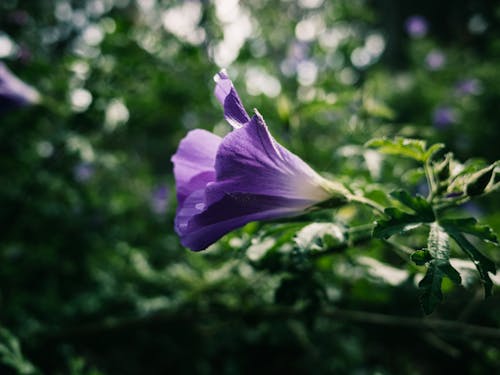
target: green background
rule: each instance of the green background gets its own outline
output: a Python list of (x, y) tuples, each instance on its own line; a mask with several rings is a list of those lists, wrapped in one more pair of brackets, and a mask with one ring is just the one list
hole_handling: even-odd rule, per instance
[[(192, 253), (181, 246), (173, 229), (176, 201), (170, 157), (189, 129), (204, 128), (224, 136), (230, 129), (213, 94), (213, 74), (226, 66), (247, 110), (259, 108), (276, 139), (317, 169), (354, 187), (366, 189), (405, 187), (415, 192), (422, 191), (421, 176), (411, 162), (389, 157), (382, 162), (361, 146), (372, 137), (401, 135), (445, 143), (460, 159), (481, 158), (490, 163), (499, 158), (500, 48), (500, 7), (493, 1), (399, 1), (395, 0), (275, 1), (228, 1), (27, 1), (5, 0), (0, 3), (0, 32), (17, 46), (1, 60), (24, 81), (36, 88), (44, 98), (39, 105), (10, 112), (0, 117), (0, 228), (0, 324), (21, 342), (24, 358), (0, 366), (0, 373), (91, 374), (221, 374), (287, 373), (292, 374), (480, 374), (495, 373), (500, 367), (499, 334), (463, 330), (462, 323), (499, 327), (498, 277), (493, 298), (482, 300), (480, 283), (471, 274), (462, 289), (445, 284), (445, 301), (431, 317), (454, 322), (450, 328), (429, 329), (424, 322), (415, 280), (419, 272), (384, 243), (376, 240), (325, 257), (310, 258), (292, 250), (282, 255), (275, 245), (291, 243), (297, 227), (251, 224), (225, 238), (204, 253)], [(482, 199), (462, 209), (500, 230), (499, 195)], [(348, 206), (332, 215), (334, 222), (363, 224), (371, 213)], [(407, 18), (418, 13), (428, 21), (428, 35), (413, 38), (404, 28)], [(435, 111), (444, 106), (452, 112), (452, 121), (442, 127), (433, 123)], [(445, 61), (439, 68), (431, 69), (425, 60), (432, 51), (443, 54)], [(457, 86), (464, 79), (474, 79), (477, 86), (473, 93), (461, 93)], [(418, 234), (405, 239), (408, 246), (421, 247), (423, 237)], [(484, 252), (499, 262), (497, 249), (485, 245)], [(29, 360), (38, 370), (22, 366)]]

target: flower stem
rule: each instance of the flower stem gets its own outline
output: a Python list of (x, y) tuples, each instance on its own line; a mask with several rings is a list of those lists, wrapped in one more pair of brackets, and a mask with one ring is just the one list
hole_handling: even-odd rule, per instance
[(332, 200), (341, 201), (354, 202), (362, 204), (370, 207), (381, 214), (385, 216), (384, 208), (380, 205), (372, 200), (363, 196), (358, 195), (354, 194), (341, 183), (326, 180), (323, 187), (332, 194)]
[(350, 193), (347, 197), (348, 201), (362, 204), (368, 206), (384, 216), (386, 216), (385, 212), (384, 211), (384, 207), (372, 200), (362, 196), (351, 194)]

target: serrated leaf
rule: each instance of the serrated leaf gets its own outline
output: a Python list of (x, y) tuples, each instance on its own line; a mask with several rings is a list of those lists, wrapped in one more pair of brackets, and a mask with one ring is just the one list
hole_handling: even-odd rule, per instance
[(433, 258), (439, 261), (448, 261), (449, 259), (450, 247), (448, 234), (441, 225), (434, 221), (430, 226), (429, 236), (427, 243), (427, 248)]
[(336, 224), (330, 223), (312, 223), (301, 229), (295, 236), (295, 243), (303, 250), (325, 250), (345, 242), (346, 238), (344, 228)]
[(411, 260), (417, 265), (422, 266), (431, 261), (433, 258), (429, 251), (425, 249), (420, 249), (422, 250), (417, 250), (413, 253), (411, 255)]
[(462, 232), (465, 233), (470, 234), (486, 242), (493, 243), (499, 245), (498, 240), (496, 235), (490, 227), (486, 225), (479, 224), (475, 218), (460, 218), (456, 219), (446, 219), (440, 221), (441, 226), (449, 228), (450, 231)]
[(421, 217), (411, 214), (405, 212), (397, 208), (389, 207), (384, 210), (384, 212), (388, 218), (377, 221), (373, 232), (374, 237), (386, 239), (390, 237), (395, 234), (401, 233), (415, 228), (421, 225), (422, 223)]
[(441, 288), (444, 275), (457, 285), (461, 285), (461, 277), (457, 270), (453, 268), (449, 261), (450, 246), (448, 233), (437, 222), (431, 223), (427, 246), (429, 254), (432, 259), (429, 263), (428, 269), (426, 274), (419, 284), (419, 286), (422, 290), (421, 301), (425, 314), (431, 313), (443, 298)]
[(365, 144), (366, 147), (376, 148), (382, 153), (407, 157), (420, 161), (424, 161), (424, 158), (426, 150), (426, 142), (421, 140), (412, 139), (397, 137), (394, 140), (383, 137), (385, 138), (377, 138), (370, 141)]
[(459, 232), (447, 227), (446, 229), (449, 234), (455, 241), (459, 246), (469, 257), (473, 262), (479, 272), (481, 281), (483, 284), (485, 292), (485, 298), (491, 295), (493, 285), (488, 273), (496, 274), (496, 267), (493, 261), (483, 255), (480, 251), (476, 249), (474, 245), (467, 240), (464, 235)]
[(423, 279), (419, 283), (419, 287), (422, 292), (420, 297), (420, 301), (422, 306), (425, 313), (428, 314), (432, 313), (437, 305), (442, 301), (443, 297), (441, 289), (442, 279), (443, 281), (443, 275), (442, 271), (438, 268), (435, 261), (430, 262), (430, 263), (426, 273)]
[(461, 277), (459, 272), (447, 261), (437, 261), (437, 266), (442, 273), (448, 277), (451, 281), (457, 285), (461, 285)]
[(392, 207), (386, 208), (384, 212), (388, 218), (377, 221), (374, 231), (374, 236), (381, 238), (388, 238), (395, 234), (403, 232), (417, 227), (423, 223), (433, 222), (435, 218), (431, 205), (423, 198), (419, 196), (412, 196), (407, 192), (403, 190), (398, 190), (391, 193), (392, 197), (397, 200), (412, 211), (413, 213), (406, 212), (398, 208)]
[(379, 152), (387, 154), (396, 155), (411, 158), (418, 161), (424, 162), (431, 158), (435, 153), (444, 148), (444, 144), (435, 144), (428, 148), (425, 141), (421, 140), (398, 137), (394, 139), (390, 139), (383, 137), (385, 138), (377, 138), (370, 141), (365, 144), (366, 147), (376, 148)]
[(461, 278), (458, 272), (448, 261), (438, 260), (432, 260), (429, 264), (426, 274), (423, 279), (419, 283), (419, 287), (422, 292), (420, 298), (421, 304), (425, 313), (428, 314), (432, 313), (436, 307), (442, 300), (443, 296), (441, 288), (444, 275), (457, 285), (461, 285)]
[(414, 196), (410, 195), (407, 191), (403, 190), (397, 190), (390, 193), (392, 197), (408, 207), (418, 215), (422, 217), (422, 221), (427, 222), (431, 222), (435, 219), (433, 210), (431, 204), (422, 197), (418, 195)]

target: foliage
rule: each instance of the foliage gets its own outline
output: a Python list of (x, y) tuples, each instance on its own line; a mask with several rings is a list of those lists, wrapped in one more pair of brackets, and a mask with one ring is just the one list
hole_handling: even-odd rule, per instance
[(0, 328), (0, 358), (1, 362), (13, 368), (20, 374), (36, 374), (37, 372), (33, 365), (27, 360), (23, 356), (21, 352), (19, 341), (10, 332), (3, 328)]
[[(0, 373), (87, 374), (115, 374), (376, 373), (386, 374), (495, 373), (500, 365), (498, 345), (500, 316), (497, 236), (500, 226), (498, 183), (498, 103), (500, 99), (498, 5), (479, 1), (466, 2), (328, 1), (150, 1), (110, 0), (36, 1), (8, 0), (0, 2), (0, 58), (18, 77), (41, 92), (41, 104), (2, 114), (0, 128), (1, 149), (0, 220), (3, 231), (0, 246), (0, 325), (9, 329), (0, 332)], [(277, 140), (329, 178), (346, 186), (355, 198), (340, 208), (325, 207), (283, 222), (252, 223), (228, 235), (204, 252), (194, 254), (182, 248), (173, 229), (176, 204), (170, 157), (188, 130), (201, 127), (222, 135), (230, 131), (212, 94), (211, 77), (222, 67), (226, 67), (248, 109), (259, 108)], [(407, 18), (418, 13), (428, 21), (426, 35), (413, 37), (404, 29)]]

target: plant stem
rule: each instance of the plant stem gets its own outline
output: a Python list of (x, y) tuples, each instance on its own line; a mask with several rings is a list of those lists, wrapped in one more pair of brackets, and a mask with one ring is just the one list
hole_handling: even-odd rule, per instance
[(347, 197), (348, 201), (351, 202), (359, 203), (370, 207), (379, 213), (384, 216), (386, 216), (385, 212), (384, 211), (384, 207), (383, 207), (374, 201), (365, 197), (357, 195), (351, 194), (350, 193)]
[(431, 202), (434, 197), (436, 192), (437, 192), (437, 185), (435, 179), (434, 173), (430, 164), (427, 160), (424, 164), (424, 168), (429, 187), (429, 193), (427, 199), (427, 201)]
[(348, 228), (348, 233), (351, 234), (362, 232), (371, 232), (373, 229), (375, 225), (371, 223), (367, 224), (365, 224), (352, 227)]

